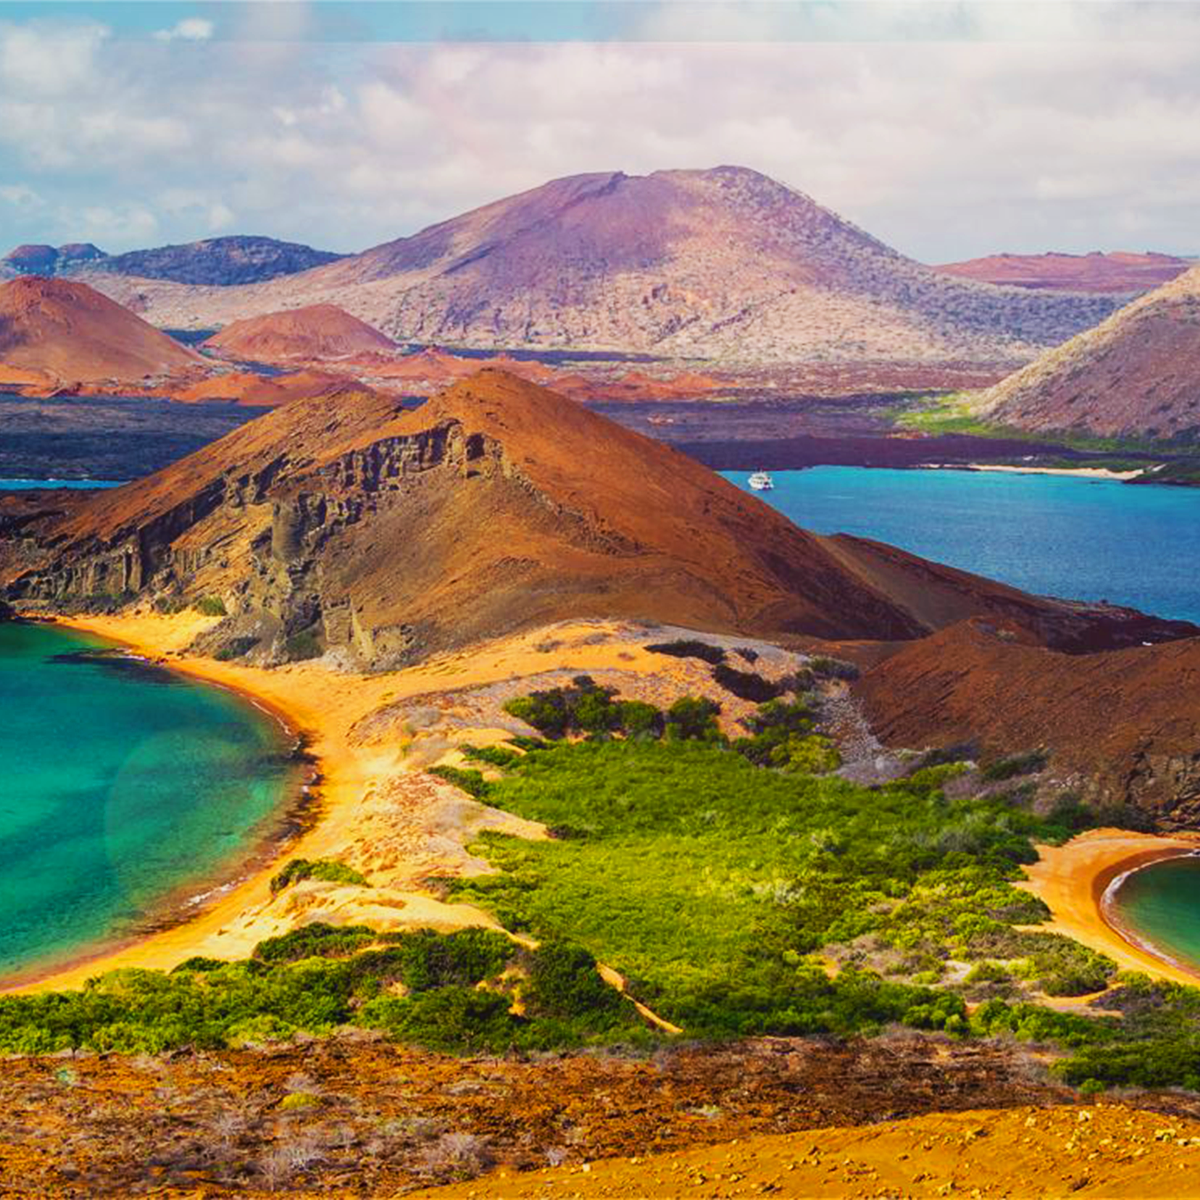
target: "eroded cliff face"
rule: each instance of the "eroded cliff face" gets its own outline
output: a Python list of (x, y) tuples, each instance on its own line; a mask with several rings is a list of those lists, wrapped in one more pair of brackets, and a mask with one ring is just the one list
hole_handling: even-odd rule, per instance
[[(27, 565), (8, 585), (8, 597), (25, 611), (91, 611), (116, 607), (137, 598), (166, 608), (219, 600), (229, 616), (224, 629), (207, 639), (210, 651), (230, 647), (272, 662), (289, 656), (287, 642), (302, 634), (309, 639), (306, 649), (342, 647), (368, 666), (403, 655), (413, 642), (404, 626), (379, 630), (361, 619), (343, 582), (340, 562), (330, 562), (326, 553), (332, 541), (418, 488), (439, 486), (430, 476), (503, 478), (530, 493), (534, 490), (506, 456), (502, 445), (483, 435), (466, 433), (457, 422), (445, 422), (413, 434), (383, 439), (341, 455), (294, 483), (288, 481), (298, 466), (285, 452), (251, 473), (225, 473), (155, 518), (120, 529), (110, 538), (89, 537), (75, 542), (14, 530), (8, 541)], [(245, 644), (258, 628), (253, 649)]]

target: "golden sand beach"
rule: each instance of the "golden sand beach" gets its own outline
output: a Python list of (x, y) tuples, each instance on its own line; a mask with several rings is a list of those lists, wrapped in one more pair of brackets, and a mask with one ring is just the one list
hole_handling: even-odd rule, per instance
[(1025, 868), (1026, 879), (1017, 884), (1036, 895), (1048, 905), (1054, 918), (1037, 929), (1060, 933), (1112, 958), (1122, 970), (1133, 970), (1195, 986), (1200, 984), (1200, 974), (1171, 963), (1130, 942), (1106, 917), (1101, 902), (1106, 888), (1121, 874), (1146, 864), (1200, 848), (1200, 835), (1159, 836), (1111, 828), (1101, 828), (1085, 832), (1061, 846), (1038, 846), (1039, 861)]
[[(663, 682), (686, 671), (685, 663), (648, 652), (636, 638), (621, 637), (620, 622), (571, 622), (494, 641), (398, 671), (371, 675), (335, 671), (314, 661), (264, 669), (193, 655), (186, 648), (218, 618), (144, 613), (64, 619), (60, 623), (104, 637), (166, 667), (236, 691), (270, 711), (306, 738), (319, 773), (319, 790), (311, 827), (289, 843), (277, 845), (244, 879), (177, 924), (61, 968), (18, 981), (13, 991), (76, 987), (100, 973), (122, 967), (169, 969), (194, 954), (230, 959), (248, 956), (258, 942), (313, 919), (369, 923), (381, 928), (421, 925), (445, 930), (470, 925), (497, 927), (493, 917), (474, 906), (443, 903), (421, 885), (425, 874), (479, 873), (489, 867), (466, 851), (466, 844), (482, 827), (534, 838), (546, 836), (540, 825), (484, 807), (419, 769), (435, 760), (411, 756), (403, 733), (384, 725), (383, 733), (367, 736), (355, 727), (372, 714), (406, 702), (562, 669), (585, 672), (617, 669)], [(344, 860), (364, 873), (372, 887), (305, 881), (274, 897), (269, 883), (284, 861), (295, 857)], [(485, 743), (507, 735), (504, 731), (473, 728), (459, 739)], [(454, 759), (452, 745), (434, 751)]]

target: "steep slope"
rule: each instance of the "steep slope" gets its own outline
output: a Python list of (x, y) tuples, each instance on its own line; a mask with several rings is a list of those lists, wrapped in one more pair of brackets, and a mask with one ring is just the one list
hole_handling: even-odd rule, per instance
[(745, 167), (722, 167), (711, 170), (660, 171), (644, 177), (608, 172), (562, 178), (316, 270), (238, 292), (185, 293), (125, 280), (155, 322), (204, 324), (322, 301), (339, 305), (400, 341), (491, 347), (562, 346), (651, 351), (670, 356), (724, 357), (745, 361), (811, 358), (913, 360), (1023, 358), (1090, 326), (1113, 309), (1111, 298), (1002, 289), (945, 276), (904, 257), (802, 194)]
[(81, 283), (25, 276), (0, 286), (0, 365), (42, 373), (60, 381), (137, 380), (201, 363), (202, 358), (101, 294)]
[(947, 746), (975, 742), (989, 758), (1038, 749), (1049, 750), (1052, 775), (1093, 801), (1138, 807), (1170, 827), (1194, 828), (1200, 809), (1200, 638), (1193, 637), (1164, 644), (1069, 656), (1030, 644), (1017, 627), (975, 620), (962, 623), (907, 646), (865, 674), (856, 687), (873, 728), (885, 743), (901, 747)]
[[(943, 607), (955, 616), (1011, 610), (1019, 594), (978, 579), (973, 602), (968, 576), (910, 558), (910, 594), (894, 600), (876, 582), (884, 577), (868, 547), (817, 538), (680, 453), (595, 415), (559, 395), (500, 371), (484, 370), (413, 411), (377, 393), (299, 398), (149, 478), (90, 498), (73, 512), (24, 530), (24, 540), (0, 549), (0, 585), (20, 605), (56, 609), (110, 607), (134, 600), (220, 596), (233, 616), (212, 648), (255, 649), (269, 660), (325, 646), (377, 668), (505, 632), (568, 617), (638, 617), (716, 631), (846, 638), (909, 638), (928, 632)], [(1024, 616), (1052, 627), (1057, 614), (1070, 629), (1080, 616), (1075, 606), (1023, 596)], [(1172, 636), (1176, 630), (1137, 627), (1135, 636)], [(891, 580), (906, 576), (902, 559), (895, 561)]]
[(1048, 353), (980, 395), (978, 412), (997, 423), (1038, 431), (1069, 430), (1104, 436), (1162, 438), (1189, 435), (1200, 429), (1200, 266), (1130, 304), (1099, 325)]
[(1084, 255), (1050, 252), (1034, 255), (1005, 253), (936, 266), (937, 272), (983, 282), (1027, 288), (1102, 293), (1131, 293), (1153, 289), (1172, 280), (1194, 265), (1194, 260), (1151, 252), (1097, 252)]
[(332, 305), (322, 304), (237, 321), (206, 341), (204, 346), (228, 358), (266, 362), (300, 358), (306, 360), (336, 358), (395, 350), (394, 344), (379, 331)]

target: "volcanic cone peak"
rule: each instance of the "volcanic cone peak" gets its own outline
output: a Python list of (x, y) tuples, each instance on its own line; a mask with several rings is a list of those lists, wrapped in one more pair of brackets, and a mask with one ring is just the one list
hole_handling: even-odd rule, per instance
[(332, 304), (319, 304), (261, 315), (234, 322), (205, 342), (206, 346), (228, 357), (269, 362), (284, 359), (329, 359), (394, 350), (394, 343), (376, 329)]
[(905, 639), (969, 615), (999, 611), (1050, 629), (1065, 607), (895, 552), (891, 557), (853, 539), (819, 539), (682, 454), (609, 421), (542, 387), (494, 369), (481, 371), (413, 411), (375, 392), (297, 398), (150, 478), (87, 499), (72, 512), (31, 528), (23, 547), (0, 553), (0, 586), (25, 606), (61, 609), (112, 606), (114, 597), (159, 600), (219, 595), (232, 615), (208, 649), (235, 648), (275, 662), (296, 646), (335, 649), (362, 665), (380, 668), (518, 629), (581, 616), (636, 618), (702, 629), (779, 636)]
[(31, 275), (14, 279), (0, 287), (0, 362), (15, 367), (41, 371), (61, 380), (139, 379), (184, 368), (203, 361), (200, 356), (150, 325), (125, 308), (82, 283)]

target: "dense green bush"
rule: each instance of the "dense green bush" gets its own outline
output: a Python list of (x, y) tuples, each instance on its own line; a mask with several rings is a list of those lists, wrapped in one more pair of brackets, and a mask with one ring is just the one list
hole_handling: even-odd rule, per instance
[[(259, 944), (251, 961), (226, 963), (210, 959), (191, 959), (170, 973), (127, 969), (105, 974), (78, 991), (0, 997), (0, 1053), (48, 1053), (71, 1049), (157, 1053), (182, 1047), (211, 1048), (289, 1038), (298, 1031), (321, 1035), (348, 1024), (380, 1029), (400, 1039), (453, 1053), (572, 1046), (594, 1041), (640, 1041), (647, 1036), (632, 1006), (597, 976), (593, 959), (566, 946), (545, 958), (521, 950), (506, 935), (475, 928), (441, 936), (430, 931), (382, 934), (363, 927), (312, 926)], [(528, 959), (541, 988), (536, 1012), (517, 1016), (512, 996), (499, 989), (505, 972)], [(563, 975), (563, 964), (581, 966), (575, 988)]]
[(194, 600), (193, 607), (199, 614), (207, 616), (222, 617), (227, 615), (226, 605), (220, 596), (207, 595)]
[(713, 667), (712, 678), (720, 687), (741, 699), (760, 704), (775, 699), (784, 693), (784, 685), (767, 680), (755, 672), (744, 672), (722, 663)]
[(665, 735), (668, 741), (700, 741), (717, 742), (721, 737), (717, 719), (721, 710), (719, 704), (707, 698), (683, 697), (674, 702), (667, 712), (665, 722)]
[(726, 653), (723, 648), (695, 639), (678, 639), (670, 642), (647, 645), (645, 650), (674, 657), (695, 658), (714, 666), (725, 661)]

